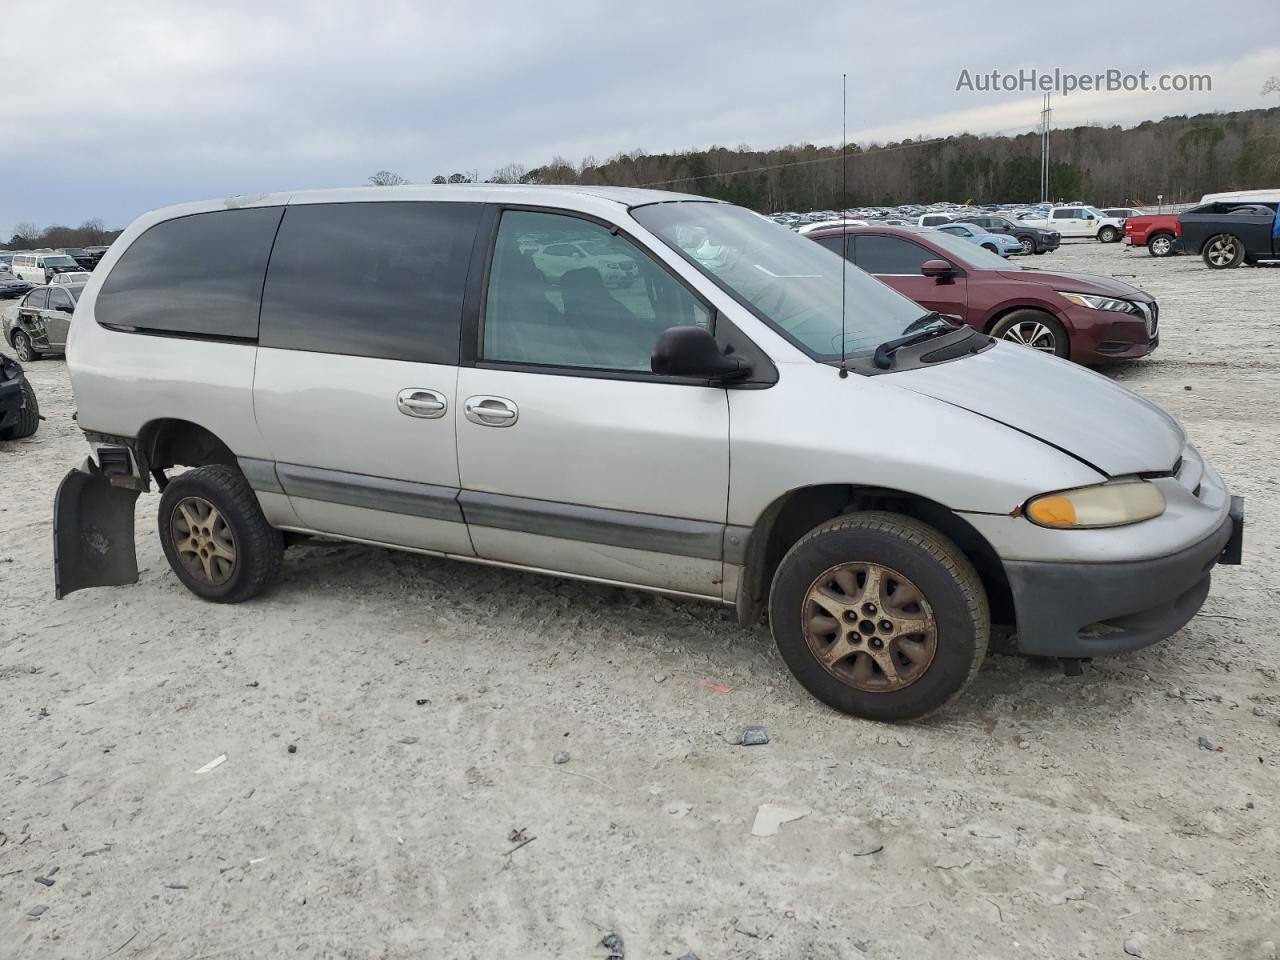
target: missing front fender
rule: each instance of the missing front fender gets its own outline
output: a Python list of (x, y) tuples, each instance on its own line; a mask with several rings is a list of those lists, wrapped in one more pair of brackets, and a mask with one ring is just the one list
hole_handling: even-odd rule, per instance
[(78, 590), (91, 587), (122, 585), (136, 583), (138, 579), (134, 532), (134, 512), (139, 490), (112, 485), (91, 458), (81, 467), (70, 471), (62, 481), (55, 496), (53, 526), (54, 538), (55, 595), (59, 599)]

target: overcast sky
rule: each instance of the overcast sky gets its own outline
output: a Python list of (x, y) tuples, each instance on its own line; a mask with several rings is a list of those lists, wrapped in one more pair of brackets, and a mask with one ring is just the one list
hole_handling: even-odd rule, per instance
[(77, 224), (95, 215), (114, 228), (155, 206), (232, 194), (358, 184), (383, 167), (418, 182), (456, 171), (489, 173), (509, 161), (535, 166), (558, 154), (575, 161), (640, 148), (653, 153), (715, 144), (764, 148), (799, 142), (839, 142), (841, 72), (849, 74), (849, 136), (861, 141), (967, 132), (1019, 132), (1037, 124), (1040, 94), (956, 91), (960, 72), (1039, 70), (1209, 73), (1211, 93), (1078, 93), (1055, 100), (1055, 123), (1132, 123), (1169, 114), (1275, 106), (1280, 96), (1259, 96), (1266, 77), (1280, 73), (1280, 1), (1256, 0), (1223, 5), (1165, 0), (1159, 4), (1087, 3), (938, 3), (934, 12), (917, 12), (913, 3), (645, 0), (641, 3), (419, 2), (230, 2), (0, 2), (0, 28), (6, 38), (0, 133), (0, 238), (20, 222)]

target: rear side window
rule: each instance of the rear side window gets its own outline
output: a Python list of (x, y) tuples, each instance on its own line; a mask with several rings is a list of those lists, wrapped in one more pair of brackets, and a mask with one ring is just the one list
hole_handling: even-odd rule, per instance
[(165, 221), (150, 228), (129, 246), (107, 277), (96, 299), (95, 314), (98, 323), (175, 334), (251, 340), (257, 337), (259, 303), (270, 247), (282, 214), (282, 207), (264, 207), (197, 214)]
[(457, 364), (463, 297), (471, 251), (481, 210), (481, 204), (440, 202), (372, 202), (289, 206), (275, 244), (263, 293), (260, 346), (423, 362)]
[(858, 236), (855, 248), (855, 263), (867, 273), (886, 275), (919, 275), (921, 267), (926, 260), (934, 259), (936, 255), (912, 242), (898, 237), (873, 235)]
[(24, 301), (23, 306), (33, 309), (42, 309), (46, 308), (48, 301), (48, 288), (40, 288), (31, 292)]

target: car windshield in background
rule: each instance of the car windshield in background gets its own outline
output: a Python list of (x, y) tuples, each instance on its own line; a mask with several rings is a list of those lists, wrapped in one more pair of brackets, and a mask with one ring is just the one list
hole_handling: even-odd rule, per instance
[(59, 255), (57, 256), (48, 256), (44, 257), (44, 264), (47, 268), (54, 269), (70, 269), (79, 270), (80, 266), (71, 256)]
[(949, 256), (977, 269), (996, 269), (1009, 271), (1023, 269), (1019, 266), (1004, 258), (985, 249), (972, 241), (943, 230), (935, 230), (928, 233), (929, 240)]
[(834, 360), (841, 355), (842, 303), (845, 307), (844, 346), (847, 355), (870, 353), (881, 343), (898, 337), (923, 315), (922, 308), (820, 245), (741, 207), (692, 200), (643, 205), (632, 210), (634, 218), (736, 299), (817, 359)]

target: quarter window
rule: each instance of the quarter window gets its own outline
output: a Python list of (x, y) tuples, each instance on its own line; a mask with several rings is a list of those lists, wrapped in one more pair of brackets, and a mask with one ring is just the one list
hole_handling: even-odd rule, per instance
[(261, 207), (196, 214), (157, 223), (132, 242), (108, 275), (96, 300), (95, 315), (99, 323), (168, 333), (251, 340), (257, 337), (260, 299), (269, 250), (283, 211), (281, 207)]
[(502, 215), (489, 281), (484, 318), (483, 355), (486, 360), (638, 372), (649, 372), (652, 351), (660, 334), (674, 325), (710, 326), (710, 311), (669, 273), (633, 243), (590, 221), (564, 215), (510, 210)]
[(482, 205), (471, 203), (393, 202), (290, 205), (279, 228), (262, 297), (260, 346), (422, 362), (457, 364), (463, 297), (471, 251)]
[(41, 288), (31, 292), (24, 301), (23, 305), (28, 308), (33, 309), (43, 309), (47, 307), (49, 290), (46, 288)]
[(67, 291), (59, 289), (51, 289), (49, 292), (49, 309), (72, 308), (74, 305), (70, 296)]

